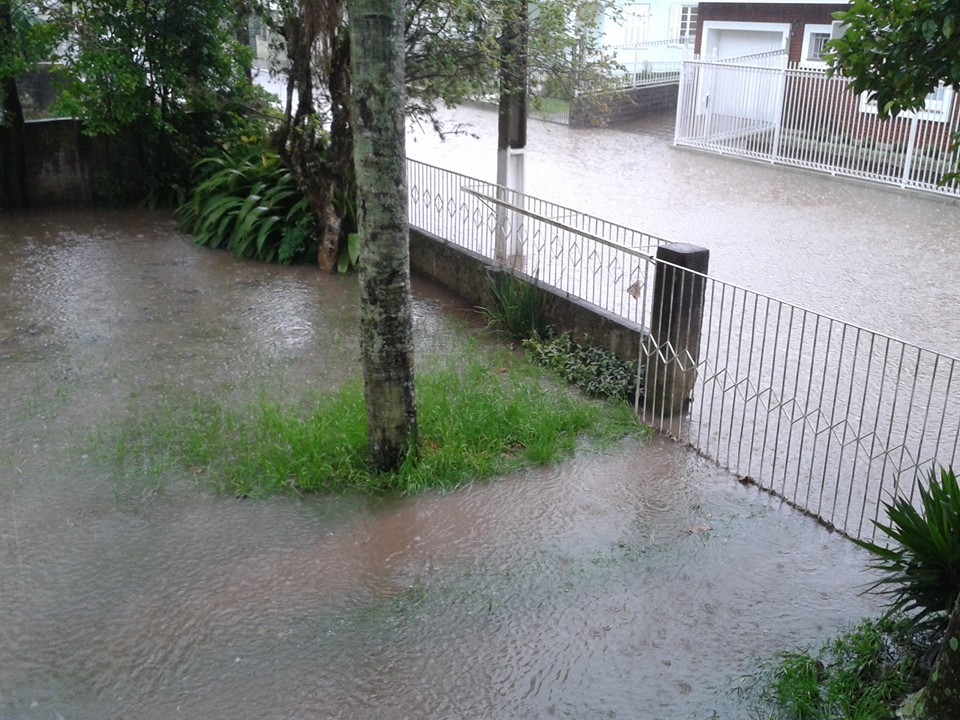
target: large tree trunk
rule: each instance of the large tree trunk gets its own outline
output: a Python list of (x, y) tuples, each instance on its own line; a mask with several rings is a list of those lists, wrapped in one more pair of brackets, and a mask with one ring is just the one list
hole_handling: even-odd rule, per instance
[(930, 680), (922, 691), (921, 712), (916, 716), (921, 720), (955, 720), (960, 717), (960, 596), (959, 594), (953, 608), (944, 640), (934, 665)]
[[(15, 77), (9, 76), (0, 78), (0, 95), (3, 99), (2, 116), (4, 120), (0, 124), (0, 208), (6, 209), (23, 208), (28, 205), (28, 197), (26, 179), (25, 123)], [(0, 25), (6, 33), (13, 34), (12, 14), (9, 2), (0, 2)]]
[(370, 458), (373, 466), (380, 471), (395, 470), (416, 447), (417, 428), (413, 365), (412, 306), (410, 284), (404, 137), (403, 64), (404, 9), (402, 0), (349, 0), (348, 7), (352, 33), (352, 71), (354, 94), (354, 159), (359, 203), (361, 311), (361, 348)]

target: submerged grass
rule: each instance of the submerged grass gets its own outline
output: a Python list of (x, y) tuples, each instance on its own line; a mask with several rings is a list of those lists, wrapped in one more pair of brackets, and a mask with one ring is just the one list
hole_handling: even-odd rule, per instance
[(123, 476), (146, 473), (155, 477), (179, 466), (210, 482), (218, 491), (244, 497), (258, 497), (278, 493), (329, 493), (351, 491), (396, 491), (413, 494), (432, 488), (450, 488), (528, 466), (553, 462), (573, 452), (580, 437), (605, 443), (630, 435), (643, 435), (647, 433), (627, 404), (591, 401), (547, 382), (528, 362), (509, 359), (506, 364), (490, 365), (490, 358), (481, 356), (462, 363), (452, 362), (417, 375), (420, 451), (393, 474), (374, 473), (366, 466), (367, 446), (362, 389), (358, 381), (333, 392), (301, 400), (298, 405), (260, 399), (236, 410), (210, 398), (195, 400), (185, 408), (168, 404), (119, 429), (110, 443), (112, 459)]
[(908, 625), (888, 619), (865, 620), (849, 631), (823, 644), (817, 652), (792, 651), (783, 653), (776, 665), (762, 669), (748, 679), (741, 690), (742, 698), (751, 711), (751, 717), (781, 720), (873, 720), (894, 719), (897, 707), (905, 696), (921, 687), (926, 675), (917, 646), (912, 642)]

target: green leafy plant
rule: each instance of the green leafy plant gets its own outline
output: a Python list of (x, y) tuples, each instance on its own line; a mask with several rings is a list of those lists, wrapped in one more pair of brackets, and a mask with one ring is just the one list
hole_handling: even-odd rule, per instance
[(356, 268), (359, 264), (360, 238), (358, 231), (358, 218), (356, 200), (356, 188), (352, 189), (346, 192), (341, 191), (336, 193), (335, 200), (335, 207), (341, 218), (341, 244), (337, 267), (338, 272), (342, 274)]
[(249, 145), (203, 160), (197, 165), (196, 172), (200, 179), (189, 201), (180, 206), (178, 213), (185, 230), (193, 235), (197, 244), (215, 248), (226, 248), (238, 256), (285, 264), (307, 259), (316, 251), (314, 218), (308, 202), (298, 189), (290, 171), (284, 167), (277, 154)]
[(492, 275), (490, 287), (492, 306), (481, 308), (481, 312), (486, 318), (490, 327), (512, 338), (519, 340), (546, 336), (550, 333), (545, 317), (545, 307), (543, 295), (535, 285), (506, 272), (500, 272)]
[(745, 679), (738, 691), (742, 700), (752, 708), (752, 717), (775, 718), (783, 720), (831, 720), (842, 718), (853, 720), (894, 720), (896, 707), (902, 699), (922, 685), (926, 674), (920, 662), (917, 650), (909, 642), (910, 630), (907, 624), (886, 619), (864, 621), (848, 632), (826, 642), (815, 652), (793, 651), (782, 653), (774, 666), (762, 668)]
[(919, 510), (905, 497), (899, 496), (890, 503), (885, 503), (889, 524), (875, 523), (877, 528), (894, 542), (892, 546), (864, 541), (854, 541), (873, 555), (871, 566), (881, 572), (883, 576), (868, 589), (889, 596), (891, 600), (887, 615), (904, 614), (918, 631), (927, 630), (942, 634), (946, 627), (949, 614), (960, 591), (960, 488), (953, 468), (932, 468), (928, 474), (928, 484), (919, 486)]
[(582, 345), (574, 341), (568, 332), (557, 337), (548, 339), (527, 338), (523, 344), (537, 363), (552, 370), (565, 380), (592, 396), (633, 401), (636, 392), (638, 376), (636, 363), (622, 360), (612, 352), (596, 347)]

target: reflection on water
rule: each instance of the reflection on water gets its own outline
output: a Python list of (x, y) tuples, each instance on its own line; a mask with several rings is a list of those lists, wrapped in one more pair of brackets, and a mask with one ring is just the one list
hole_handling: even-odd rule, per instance
[[(333, 386), (356, 374), (356, 279), (319, 275), (311, 268), (270, 268), (188, 245), (164, 215), (130, 211), (31, 215), (0, 219), (0, 705), (2, 718), (293, 718), (612, 717), (677, 718), (738, 717), (741, 712), (723, 692), (760, 657), (770, 657), (783, 647), (816, 642), (873, 609), (855, 592), (867, 579), (855, 548), (669, 442), (626, 443), (610, 451), (457, 492), (410, 499), (282, 499), (254, 502), (211, 496), (189, 472), (160, 487), (132, 478), (118, 480), (84, 454), (91, 434), (172, 396), (247, 392), (264, 388), (293, 400), (309, 386)], [(416, 283), (417, 344), (422, 354), (439, 351), (462, 335), (456, 302), (433, 287)]]

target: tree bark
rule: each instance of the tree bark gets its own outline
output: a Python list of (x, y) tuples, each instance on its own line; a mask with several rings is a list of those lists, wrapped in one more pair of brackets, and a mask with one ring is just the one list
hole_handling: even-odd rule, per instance
[(917, 717), (921, 720), (954, 720), (960, 717), (960, 595), (958, 595), (953, 608), (945, 636), (928, 682), (922, 693), (921, 710)]
[(417, 446), (417, 422), (413, 367), (412, 306), (410, 284), (404, 127), (403, 58), (404, 12), (402, 0), (349, 0), (352, 51), (354, 160), (358, 194), (360, 239), (361, 345), (369, 455), (373, 467), (381, 472), (396, 469)]
[[(5, 209), (27, 208), (29, 199), (26, 184), (25, 122), (15, 76), (0, 77), (0, 95), (3, 99), (2, 115), (3, 121), (0, 125), (0, 208)], [(11, 8), (9, 2), (0, 2), (0, 27), (10, 35), (14, 32)]]
[[(279, 137), (280, 150), (301, 191), (307, 199), (318, 225), (318, 268), (328, 272), (336, 268), (340, 249), (342, 212), (337, 206), (338, 193), (350, 198), (353, 192), (353, 175), (349, 101), (350, 81), (350, 39), (342, 26), (342, 2), (310, 0), (301, 3), (299, 15), (288, 17), (283, 28), (289, 61), (286, 120)], [(314, 94), (316, 84), (328, 92), (330, 104), (330, 133), (320, 127), (317, 117)], [(291, 108), (294, 92), (297, 97), (296, 112)]]

